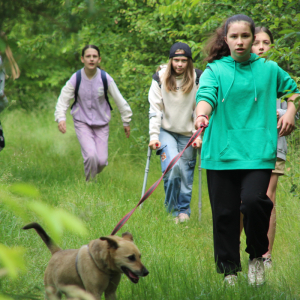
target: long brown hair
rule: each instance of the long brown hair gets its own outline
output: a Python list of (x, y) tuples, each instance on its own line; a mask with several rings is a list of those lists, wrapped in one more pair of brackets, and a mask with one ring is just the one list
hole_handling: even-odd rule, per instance
[[(174, 70), (172, 66), (172, 62), (173, 58), (170, 58), (166, 68), (166, 70), (164, 74), (162, 79), (162, 83), (163, 83), (167, 92), (171, 91), (175, 92), (177, 91), (176, 78), (178, 76)], [(193, 88), (195, 80), (194, 79), (194, 69), (193, 62), (191, 58), (186, 58), (188, 59), (188, 63), (185, 71), (183, 75), (183, 82), (182, 89), (183, 93), (190, 93)]]
[(6, 46), (5, 53), (7, 58), (8, 58), (11, 70), (13, 80), (18, 79), (20, 75), (20, 71), (18, 66), (14, 58), (11, 50), (9, 46), (7, 44)]
[[(12, 77), (14, 80), (20, 77), (20, 71), (18, 66), (14, 58), (11, 50), (8, 44), (6, 42), (5, 54), (8, 60), (9, 60), (9, 64), (11, 69)], [(3, 32), (0, 33), (0, 38), (3, 38), (1, 39), (6, 40), (5, 33)]]
[(255, 25), (253, 20), (249, 17), (245, 15), (239, 14), (240, 15), (235, 15), (229, 18), (224, 22), (222, 26), (218, 28), (215, 32), (210, 38), (204, 48), (204, 52), (208, 55), (204, 60), (205, 61), (212, 62), (215, 60), (221, 59), (224, 56), (229, 56), (230, 54), (230, 50), (224, 38), (226, 37), (230, 24), (235, 22), (242, 21), (248, 22), (254, 39), (255, 31)]

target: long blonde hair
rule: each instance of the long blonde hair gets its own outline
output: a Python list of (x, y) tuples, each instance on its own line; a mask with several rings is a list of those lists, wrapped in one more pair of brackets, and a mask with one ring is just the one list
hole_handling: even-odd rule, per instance
[[(172, 66), (172, 59), (174, 58), (170, 58), (166, 68), (166, 70), (163, 76), (162, 81), (167, 92), (171, 91), (175, 92), (177, 91), (176, 78), (177, 75)], [(194, 79), (194, 69), (193, 62), (191, 58), (188, 58), (188, 64), (186, 69), (183, 75), (183, 82), (182, 89), (183, 93), (190, 93), (193, 88), (195, 80)], [(179, 48), (178, 51), (180, 50)]]
[[(11, 69), (12, 77), (14, 80), (20, 77), (20, 71), (18, 66), (14, 58), (11, 50), (7, 43), (6, 42), (5, 54), (8, 60), (9, 60), (9, 64)], [(6, 33), (2, 32), (0, 33), (0, 37), (4, 40), (6, 40), (5, 34)]]

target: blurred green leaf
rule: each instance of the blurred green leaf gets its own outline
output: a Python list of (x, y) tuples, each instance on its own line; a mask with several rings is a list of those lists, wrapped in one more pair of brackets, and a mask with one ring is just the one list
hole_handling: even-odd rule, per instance
[(11, 195), (4, 186), (0, 186), (0, 202), (2, 203), (11, 211), (16, 215), (20, 217), (24, 220), (27, 220), (26, 205), (26, 201), (24, 204), (21, 200), (13, 198)]
[(32, 185), (25, 183), (15, 183), (17, 184), (13, 184), (10, 188), (10, 191), (14, 194), (21, 196), (29, 197), (34, 198), (38, 197), (40, 195), (38, 189)]
[(297, 32), (295, 30), (291, 29), (286, 29), (281, 31), (280, 30), (279, 34), (287, 34)]
[(9, 276), (13, 278), (16, 278), (19, 271), (23, 271), (27, 268), (25, 268), (25, 263), (23, 259), (23, 256), (25, 252), (25, 249), (19, 247), (14, 248), (10, 248), (2, 244), (0, 244), (0, 261), (1, 263), (7, 271)]
[(84, 224), (79, 218), (75, 217), (69, 213), (63, 210), (59, 209), (57, 209), (56, 212), (57, 218), (59, 218), (60, 219), (62, 224), (64, 227), (65, 228), (70, 231), (83, 236), (87, 234), (87, 231)]
[(13, 300), (13, 298), (7, 297), (0, 294), (0, 300)]
[(78, 218), (60, 209), (53, 208), (43, 203), (35, 201), (31, 201), (28, 205), (32, 211), (36, 213), (43, 221), (46, 225), (49, 230), (49, 233), (53, 240), (58, 241), (62, 238), (64, 229), (76, 234), (83, 235), (87, 234), (87, 231), (82, 221)]

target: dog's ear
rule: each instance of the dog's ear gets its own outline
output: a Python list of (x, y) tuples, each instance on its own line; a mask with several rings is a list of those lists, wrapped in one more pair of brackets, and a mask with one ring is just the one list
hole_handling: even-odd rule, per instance
[(133, 237), (131, 233), (127, 232), (126, 232), (122, 234), (122, 238), (130, 241), (133, 242)]
[(110, 248), (117, 249), (119, 246), (116, 240), (115, 240), (111, 237), (100, 237), (100, 240), (107, 241)]

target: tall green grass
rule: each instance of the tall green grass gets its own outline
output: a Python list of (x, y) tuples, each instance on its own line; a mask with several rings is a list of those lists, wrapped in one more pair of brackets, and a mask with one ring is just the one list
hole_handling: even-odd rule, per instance
[[(274, 267), (268, 274), (268, 282), (260, 288), (250, 287), (247, 283), (247, 271), (248, 257), (245, 251), (245, 235), (241, 239), (241, 255), (243, 270), (239, 275), (239, 284), (234, 288), (224, 288), (222, 275), (216, 273), (213, 258), (212, 226), (210, 205), (207, 193), (205, 171), (202, 175), (202, 217), (200, 223), (198, 217), (198, 171), (195, 171), (191, 219), (188, 223), (176, 225), (163, 208), (164, 194), (162, 183), (144, 204), (142, 209), (137, 209), (118, 234), (127, 231), (131, 232), (137, 245), (142, 253), (142, 260), (150, 273), (135, 285), (123, 276), (117, 291), (118, 299), (275, 299), (300, 299), (299, 224), (300, 208), (298, 190), (300, 167), (299, 152), (295, 143), (297, 132), (290, 141), (289, 176), (280, 177), (277, 196), (277, 231), (273, 253)], [(110, 126), (109, 153), (109, 164), (97, 178), (97, 182), (86, 183), (80, 149), (70, 116), (67, 123), (67, 134), (62, 136), (53, 120), (53, 111), (48, 111), (27, 113), (17, 110), (5, 113), (1, 120), (5, 131), (7, 147), (0, 154), (0, 185), (10, 185), (17, 182), (31, 183), (41, 191), (40, 200), (54, 207), (62, 208), (82, 219), (86, 225), (89, 235), (83, 238), (66, 232), (59, 245), (64, 249), (77, 248), (93, 239), (110, 234), (117, 222), (138, 203), (141, 195), (146, 158), (146, 149), (141, 150), (138, 140), (138, 132), (133, 131), (131, 139), (126, 139), (119, 116), (115, 111)], [(50, 258), (50, 253), (35, 231), (22, 231), (23, 222), (0, 204), (0, 242), (8, 246), (22, 246), (26, 248), (27, 271), (20, 274), (17, 280), (3, 279), (0, 283), (0, 292), (12, 295), (30, 295), (28, 299), (44, 299), (43, 277), (44, 271)], [(161, 176), (159, 160), (154, 154), (151, 160), (148, 187)], [(42, 222), (32, 213), (32, 221)], [(290, 193), (293, 184), (294, 192)]]

